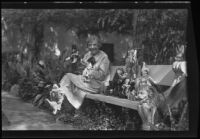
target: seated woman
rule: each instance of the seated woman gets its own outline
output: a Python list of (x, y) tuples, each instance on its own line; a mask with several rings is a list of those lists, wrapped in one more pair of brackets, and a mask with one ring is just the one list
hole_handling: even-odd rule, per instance
[[(71, 73), (67, 73), (62, 79), (61, 78), (59, 91), (64, 94), (69, 102), (71, 103), (74, 108), (79, 109), (87, 93), (97, 93), (102, 89), (104, 80), (105, 80), (109, 72), (109, 67), (110, 63), (107, 54), (100, 50), (99, 51), (100, 45), (100, 41), (98, 37), (93, 35), (88, 38), (87, 42), (89, 50), (89, 52), (85, 54), (84, 58), (82, 59), (82, 63), (85, 63), (85, 65), (88, 65), (88, 60), (93, 56), (95, 60), (95, 64), (94, 64), (92, 69), (88, 69), (91, 70), (88, 72), (83, 72), (83, 75), (77, 75)], [(87, 80), (85, 78), (87, 75)], [(88, 73), (85, 76), (84, 74)]]

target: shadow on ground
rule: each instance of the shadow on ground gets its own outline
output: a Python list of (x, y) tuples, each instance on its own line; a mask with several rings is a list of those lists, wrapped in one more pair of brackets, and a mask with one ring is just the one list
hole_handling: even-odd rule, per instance
[[(45, 111), (33, 106), (32, 104), (24, 102), (18, 97), (16, 97), (6, 92), (2, 91), (2, 111), (5, 115), (10, 123), (11, 124), (6, 124), (2, 125), (2, 130), (77, 130), (73, 128), (72, 125), (67, 125), (61, 122), (55, 120), (54, 116), (49, 113), (45, 112)], [(2, 123), (7, 123), (4, 121), (2, 121)], [(2, 120), (5, 120), (5, 118), (2, 118)]]

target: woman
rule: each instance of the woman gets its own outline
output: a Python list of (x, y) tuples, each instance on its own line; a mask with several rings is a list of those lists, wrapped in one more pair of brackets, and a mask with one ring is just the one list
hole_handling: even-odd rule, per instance
[(109, 61), (107, 54), (100, 50), (99, 51), (100, 46), (100, 42), (98, 37), (96, 36), (90, 36), (87, 41), (87, 43), (89, 51), (87, 52), (82, 60), (82, 63), (86, 65), (89, 64), (88, 60), (93, 56), (95, 60), (95, 64), (93, 66), (92, 71), (87, 72), (87, 76), (90, 80), (89, 82), (85, 80), (85, 74), (84, 76), (84, 71), (82, 75), (76, 75), (72, 73), (68, 73), (62, 78), (60, 82), (60, 86), (59, 90), (62, 90), (61, 93), (63, 93), (74, 108), (79, 109), (81, 105), (83, 102), (84, 98), (87, 93), (98, 93), (101, 89), (103, 87), (103, 83), (106, 79), (108, 74), (110, 62)]

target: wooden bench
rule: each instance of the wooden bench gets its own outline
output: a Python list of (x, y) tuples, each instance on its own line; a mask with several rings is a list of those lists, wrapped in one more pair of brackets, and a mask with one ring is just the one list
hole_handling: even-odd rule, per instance
[[(172, 66), (170, 65), (147, 65), (147, 66), (150, 70), (150, 75), (159, 85), (170, 86), (171, 86), (174, 79), (175, 74), (174, 73), (172, 70)], [(100, 101), (111, 104), (115, 105), (132, 109), (137, 110), (137, 109), (139, 102), (137, 101), (133, 101), (126, 99), (119, 98), (112, 96), (108, 96), (101, 94), (88, 94), (87, 93), (86, 98), (94, 100)], [(110, 80), (112, 80), (115, 74), (117, 68), (121, 67), (122, 68), (126, 68), (123, 66), (113, 66), (111, 67)]]

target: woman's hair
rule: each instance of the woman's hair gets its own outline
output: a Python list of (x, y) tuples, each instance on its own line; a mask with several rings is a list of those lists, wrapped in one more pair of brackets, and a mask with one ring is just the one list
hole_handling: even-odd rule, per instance
[(101, 42), (99, 36), (95, 35), (89, 35), (86, 41), (87, 43), (87, 47), (88, 45), (88, 44), (95, 41), (96, 43), (97, 41), (98, 47), (99, 49), (101, 46)]

